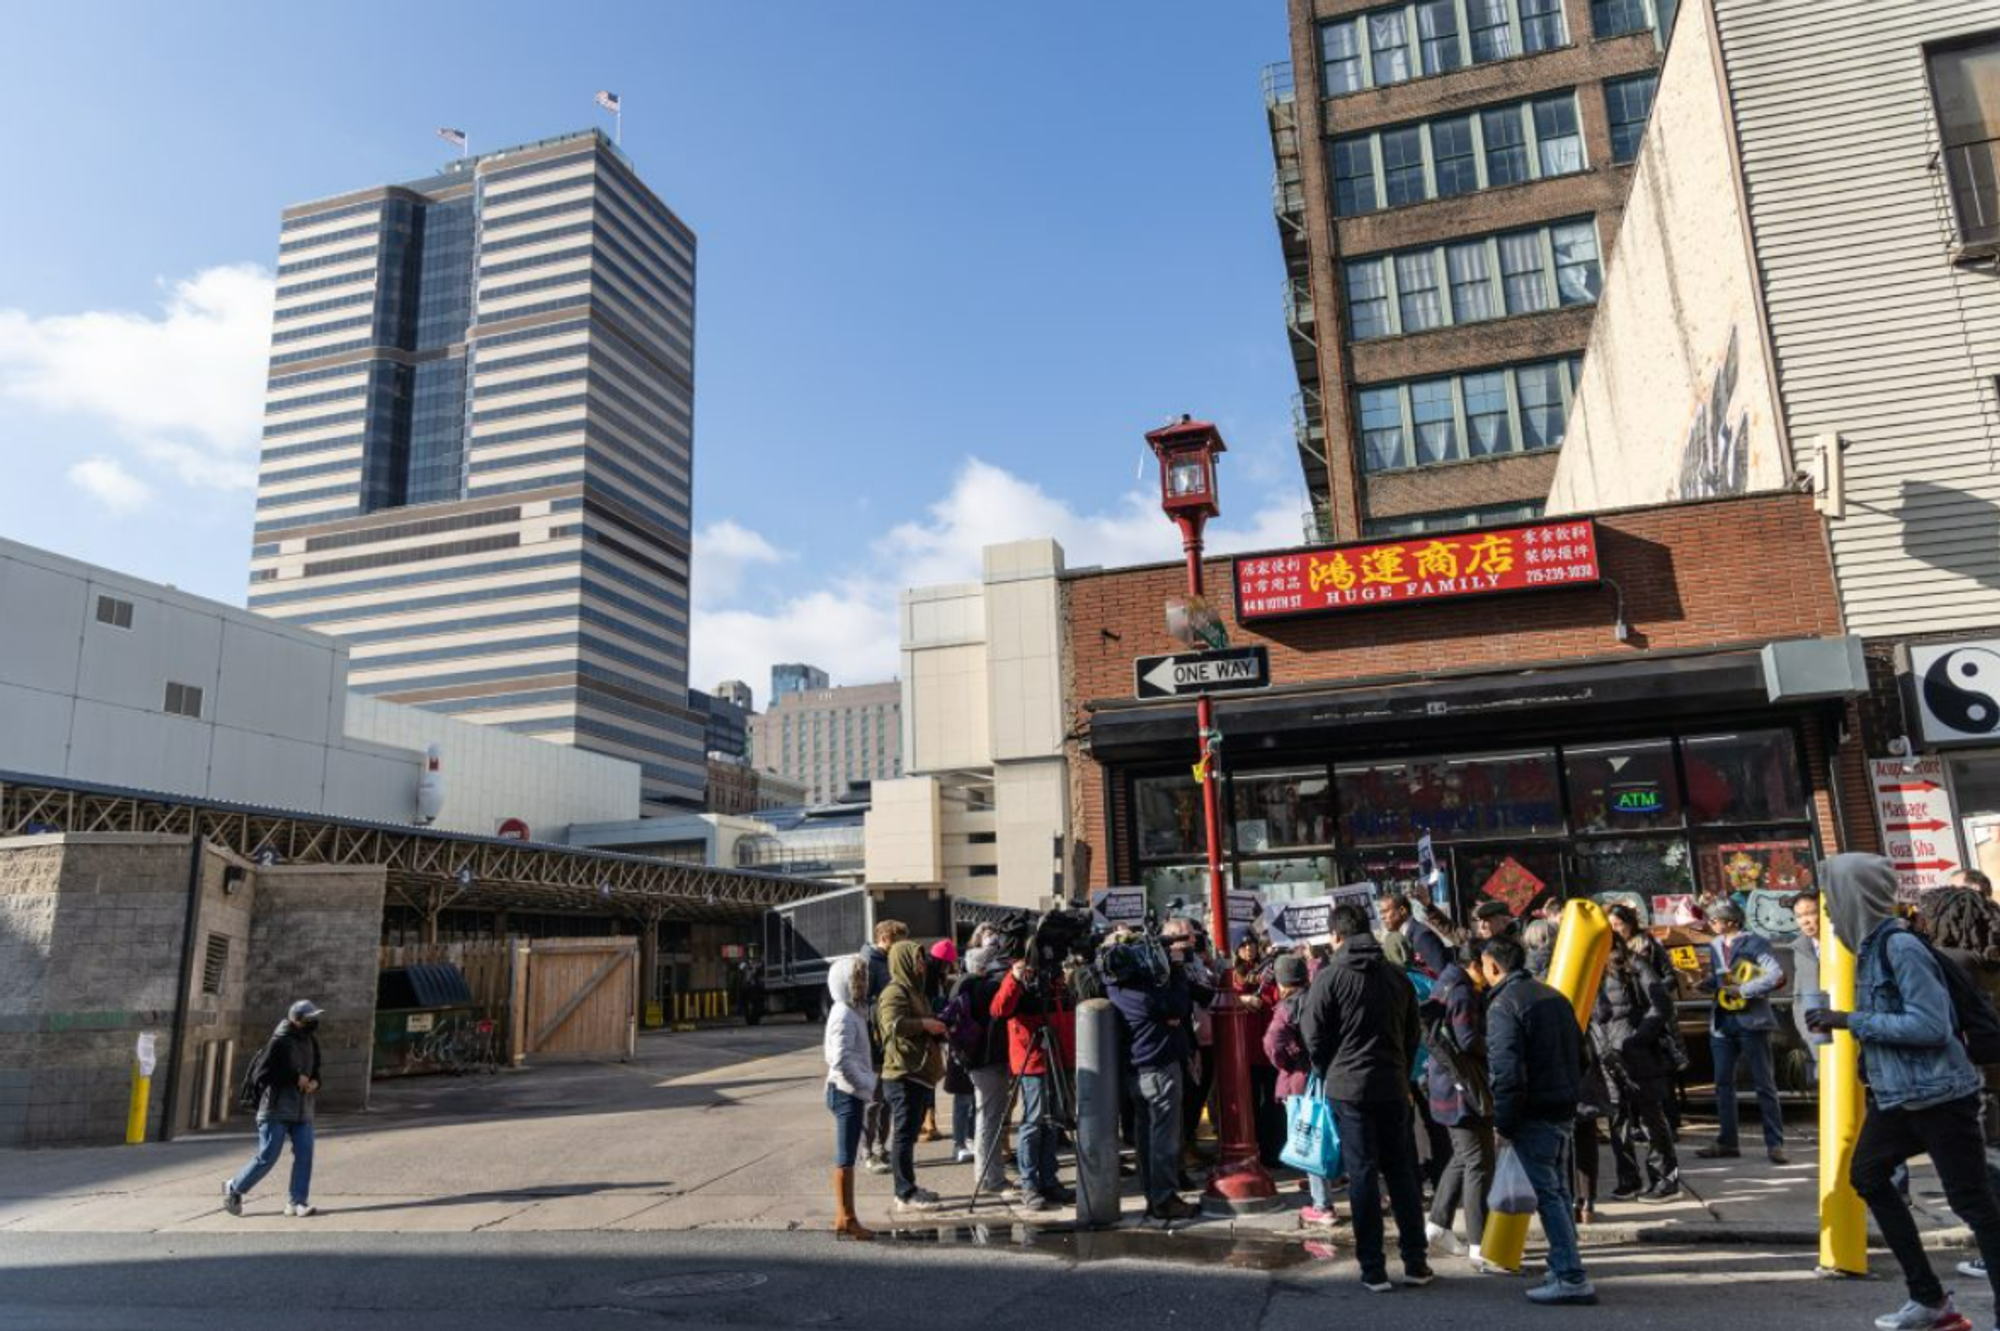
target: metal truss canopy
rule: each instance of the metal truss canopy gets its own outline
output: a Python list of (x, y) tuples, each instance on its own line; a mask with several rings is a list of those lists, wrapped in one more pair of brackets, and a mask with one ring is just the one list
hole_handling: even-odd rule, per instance
[(0, 775), (0, 837), (51, 833), (133, 833), (191, 837), (198, 829), (206, 840), (247, 860), (278, 864), (385, 868), (392, 893), (427, 915), (448, 906), (534, 910), (580, 910), (655, 920), (739, 917), (820, 894), (843, 884), (669, 862), (610, 852), (323, 818), (241, 806), (201, 804), (180, 797)]

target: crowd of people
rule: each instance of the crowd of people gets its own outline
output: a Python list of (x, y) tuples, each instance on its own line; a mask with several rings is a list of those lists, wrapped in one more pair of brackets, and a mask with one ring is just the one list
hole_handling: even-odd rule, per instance
[[(1322, 1095), (1339, 1136), (1338, 1176), (1304, 1173), (1298, 1219), (1308, 1229), (1334, 1225), (1341, 1194), (1363, 1284), (1375, 1292), (1430, 1283), (1432, 1252), (1464, 1256), (1480, 1273), (1504, 1270), (1480, 1251), (1498, 1163), (1509, 1148), (1529, 1183), (1549, 1248), (1547, 1279), (1526, 1294), (1536, 1304), (1592, 1304), (1597, 1296), (1579, 1255), (1577, 1225), (1596, 1219), (1601, 1146), (1610, 1145), (1613, 1201), (1670, 1202), (1681, 1197), (1679, 1084), (1690, 1063), (1677, 1021), (1675, 962), (1630, 905), (1609, 907), (1613, 944), (1588, 1020), (1547, 982), (1561, 903), (1519, 918), (1502, 903), (1483, 903), (1464, 927), (1427, 903), (1390, 892), (1366, 908), (1337, 906), (1324, 944), (1269, 950), (1255, 936), (1220, 958), (1196, 921), (1170, 918), (1155, 935), (1127, 928), (1089, 939), (1058, 967), (1024, 956), (1020, 938), (982, 927), (961, 959), (949, 940), (923, 951), (895, 921), (880, 924), (873, 947), (833, 968), (827, 1100), (836, 1117), (840, 1233), (871, 1238), (853, 1211), (853, 1168), (893, 1174), (897, 1212), (929, 1212), (940, 1199), (917, 1182), (913, 1146), (937, 1130), (929, 1118), (939, 1086), (955, 1095), (954, 1160), (972, 1166), (972, 1195), (1043, 1213), (1075, 1200), (1057, 1176), (1058, 1151), (1069, 1129), (1076, 1004), (1101, 996), (1115, 1009), (1124, 1100), (1121, 1129), (1149, 1220), (1168, 1223), (1194, 1216), (1203, 1160), (1194, 1143), (1214, 1082), (1212, 1009), (1225, 992), (1246, 1011), (1253, 1039), (1251, 1094), (1259, 1154), (1278, 1169), (1293, 1097)], [(1883, 1331), (1960, 1331), (1967, 1327), (1927, 1260), (1907, 1204), (1908, 1159), (1927, 1154), (1981, 1251), (1959, 1271), (1983, 1280), (2000, 1254), (2000, 1181), (1985, 1161), (1995, 1130), (2000, 1054), (1982, 1050), (1967, 990), (2000, 993), (2000, 907), (1977, 875), (1925, 894), (1919, 911), (1897, 907), (1893, 870), (1878, 856), (1842, 855), (1821, 866), (1828, 921), (1815, 894), (1795, 897), (1789, 971), (1773, 941), (1746, 930), (1742, 907), (1726, 898), (1703, 903), (1709, 934), (1695, 987), (1707, 995), (1719, 1132), (1694, 1155), (1718, 1160), (1740, 1156), (1737, 1069), (1748, 1075), (1769, 1160), (1786, 1164), (1784, 1120), (1774, 1076), (1775, 993), (1786, 990), (1801, 1037), (1815, 1044), (1840, 1027), (1858, 1038), (1868, 1107), (1852, 1180), (1907, 1277), (1909, 1305), (1877, 1321)], [(1819, 987), (1825, 928), (1859, 957), (1854, 1010), (1838, 1011)], [(1387, 1227), (1393, 1221), (1401, 1280), (1390, 1279)], [(1992, 1044), (2000, 1050), (2000, 1015), (1988, 1004)]]

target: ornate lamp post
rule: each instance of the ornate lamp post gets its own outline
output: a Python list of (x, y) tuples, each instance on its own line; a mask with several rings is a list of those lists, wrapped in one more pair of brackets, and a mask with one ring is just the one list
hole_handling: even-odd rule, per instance
[[(1243, 1210), (1258, 1209), (1275, 1198), (1275, 1187), (1261, 1163), (1249, 1086), (1249, 1015), (1236, 994), (1227, 895), (1222, 866), (1222, 824), (1219, 783), (1222, 735), (1214, 727), (1212, 698), (1202, 693), (1196, 701), (1209, 886), (1209, 916), (1222, 982), (1212, 1009), (1220, 1158), (1204, 1199), (1211, 1205)], [(1160, 464), (1162, 508), (1181, 531), (1187, 567), (1187, 591), (1192, 601), (1203, 596), (1202, 548), (1204, 523), (1219, 512), (1215, 470), (1216, 457), (1227, 448), (1214, 425), (1184, 416), (1178, 422), (1145, 435)]]

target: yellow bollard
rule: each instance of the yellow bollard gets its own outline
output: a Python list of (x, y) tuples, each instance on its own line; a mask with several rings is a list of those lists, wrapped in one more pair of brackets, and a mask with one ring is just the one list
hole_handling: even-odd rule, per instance
[[(1606, 914), (1593, 900), (1574, 899), (1565, 906), (1546, 981), (1571, 1001), (1581, 1027), (1588, 1026), (1614, 941)], [(1480, 1255), (1487, 1261), (1517, 1274), (1522, 1266), (1529, 1216), (1489, 1212), (1480, 1245)]]
[(125, 1140), (127, 1144), (142, 1144), (146, 1141), (151, 1077), (141, 1070), (140, 1065), (135, 1061), (133, 1068), (133, 1079), (128, 1106), (128, 1115)]
[[(1859, 1045), (1849, 1031), (1835, 1031), (1833, 1043), (1817, 1048), (1819, 1084), (1819, 1265), (1822, 1271), (1860, 1277), (1867, 1275), (1867, 1220), (1864, 1205), (1850, 1184), (1849, 1170), (1865, 1111), (1865, 1101), (1859, 1079)], [(1833, 1008), (1850, 1012), (1854, 1006), (1856, 958), (1835, 936), (1822, 898), (1819, 981)]]

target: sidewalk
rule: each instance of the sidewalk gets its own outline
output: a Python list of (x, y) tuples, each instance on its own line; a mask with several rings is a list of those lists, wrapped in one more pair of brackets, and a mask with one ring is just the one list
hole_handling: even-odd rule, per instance
[[(831, 1122), (824, 1106), (818, 1028), (787, 1022), (644, 1037), (632, 1063), (560, 1065), (486, 1077), (416, 1078), (376, 1083), (372, 1111), (320, 1123), (311, 1220), (282, 1217), (288, 1158), (249, 1199), (241, 1219), (221, 1212), (220, 1186), (252, 1150), (251, 1125), (142, 1147), (0, 1152), (0, 1232), (295, 1232), (299, 1230), (425, 1232), (800, 1230), (830, 1225)], [(1794, 1131), (1790, 1166), (1771, 1166), (1758, 1151), (1734, 1161), (1696, 1161), (1691, 1148), (1706, 1139), (1697, 1123), (1688, 1134), (1685, 1198), (1665, 1206), (1601, 1203), (1602, 1222), (1583, 1231), (1586, 1244), (1816, 1245), (1816, 1152), (1809, 1137)], [(950, 1164), (950, 1143), (944, 1140), (918, 1148), (922, 1183), (959, 1204), (907, 1227), (932, 1230), (966, 1223), (1028, 1225), (1031, 1221), (990, 1200), (968, 1211), (971, 1168)], [(1193, 1236), (1325, 1239), (1298, 1229), (1295, 1200), (1283, 1210), (1256, 1216), (1205, 1218), (1175, 1229)], [(1925, 1166), (1912, 1182), (1920, 1220), (1934, 1245), (1957, 1246), (1965, 1242)], [(871, 1224), (887, 1225), (892, 1212), (888, 1179), (861, 1174), (861, 1210)], [(1143, 1208), (1128, 1196), (1125, 1225), (1138, 1227)], [(1063, 1227), (1068, 1216), (1033, 1217), (1036, 1227)], [(1331, 1231), (1335, 1247), (1344, 1247), (1345, 1226)]]

